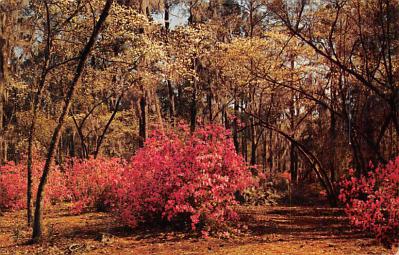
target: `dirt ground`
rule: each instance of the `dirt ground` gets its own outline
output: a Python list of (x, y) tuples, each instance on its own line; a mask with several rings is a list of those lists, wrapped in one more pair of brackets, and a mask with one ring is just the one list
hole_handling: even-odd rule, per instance
[(117, 220), (107, 213), (88, 213), (80, 215), (71, 215), (66, 206), (56, 206), (46, 212), (47, 239), (42, 243), (37, 245), (26, 245), (31, 231), (25, 226), (24, 212), (4, 213), (0, 218), (0, 255), (13, 254), (130, 254), (136, 255), (159, 254), (167, 255), (222, 254), (234, 255), (243, 254), (253, 255), (268, 254), (301, 254), (305, 255), (320, 254), (346, 255), (351, 254), (395, 254), (394, 249), (390, 250), (385, 249), (375, 241), (350, 227), (347, 220), (340, 209), (309, 207), (285, 207), (281, 206), (265, 207), (246, 207), (240, 208), (244, 223), (249, 227), (241, 236), (226, 240), (212, 238), (204, 239), (186, 233), (148, 228), (129, 230), (118, 224)]

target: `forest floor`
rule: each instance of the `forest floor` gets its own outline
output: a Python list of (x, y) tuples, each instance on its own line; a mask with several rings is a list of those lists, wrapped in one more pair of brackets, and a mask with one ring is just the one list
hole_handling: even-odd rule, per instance
[(27, 245), (30, 233), (25, 225), (24, 211), (5, 213), (0, 217), (0, 254), (132, 254), (136, 255), (159, 254), (167, 255), (220, 254), (232, 255), (245, 254), (251, 255), (270, 254), (301, 254), (305, 255), (320, 254), (344, 255), (353, 254), (395, 254), (394, 250), (388, 250), (384, 248), (375, 241), (350, 227), (347, 219), (340, 209), (312, 207), (291, 207), (279, 206), (257, 207), (244, 207), (239, 209), (243, 217), (243, 223), (248, 226), (248, 230), (240, 236), (226, 240), (211, 238), (205, 239), (196, 237), (186, 233), (166, 230), (146, 229), (128, 230), (119, 225), (111, 215), (104, 213), (88, 213), (80, 215), (71, 215), (66, 206), (58, 206), (48, 210), (45, 216), (47, 225), (47, 234), (49, 238), (43, 243), (35, 245)]

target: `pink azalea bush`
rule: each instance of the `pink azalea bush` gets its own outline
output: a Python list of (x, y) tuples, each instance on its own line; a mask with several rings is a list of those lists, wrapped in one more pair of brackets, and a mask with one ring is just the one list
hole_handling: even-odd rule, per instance
[(237, 204), (234, 194), (250, 186), (253, 182), (250, 171), (240, 155), (236, 154), (229, 132), (220, 126), (211, 125), (199, 129), (191, 134), (186, 126), (182, 126), (179, 132), (170, 131), (166, 133), (154, 132), (146, 142), (145, 147), (139, 150), (125, 170), (118, 185), (115, 186), (114, 210), (118, 213), (121, 219), (130, 226), (134, 227), (141, 223), (159, 222), (163, 221), (186, 225), (193, 230), (201, 230), (204, 235), (215, 231), (228, 228), (230, 224), (237, 221), (238, 216), (234, 209)]
[(11, 210), (22, 209), (26, 204), (26, 199), (24, 199), (26, 194), (26, 179), (22, 177), (24, 176), (24, 172), (23, 165), (16, 165), (12, 162), (10, 162), (5, 165), (0, 167), (0, 210)]
[(123, 171), (125, 162), (121, 159), (117, 158), (91, 158), (87, 160), (71, 159), (63, 166), (64, 170), (64, 183), (66, 192), (64, 197), (69, 197), (72, 203), (72, 212), (79, 213), (95, 208), (99, 211), (106, 211), (109, 209), (111, 192), (113, 186), (120, 181), (119, 179)]
[[(178, 131), (159, 132), (155, 130), (146, 143), (128, 163), (119, 158), (92, 158), (85, 160), (71, 159), (51, 171), (46, 189), (46, 200), (52, 203), (65, 202), (72, 202), (72, 213), (80, 213), (91, 209), (104, 210), (111, 210), (131, 228), (143, 223), (168, 223), (199, 231), (204, 235), (220, 233), (227, 235), (239, 218), (234, 208), (238, 203), (234, 195), (255, 184), (250, 170), (241, 156), (236, 153), (229, 132), (220, 126), (214, 125), (205, 126), (191, 134), (187, 126), (182, 125)], [(26, 208), (26, 163), (16, 164), (11, 163), (0, 167), (0, 210), (14, 210)], [(33, 199), (35, 199), (38, 184), (43, 166), (43, 162), (35, 161), (33, 168)]]
[[(109, 209), (109, 200), (111, 188), (119, 179), (124, 168), (124, 161), (116, 158), (99, 158), (97, 159), (91, 158), (87, 160), (71, 159), (61, 166), (55, 166), (50, 173), (46, 188), (45, 203), (50, 202), (54, 204), (61, 202), (72, 202), (71, 209), (73, 213), (80, 213), (94, 208), (98, 210), (105, 210)], [(0, 210), (17, 210), (26, 208), (27, 176), (27, 169), (25, 161), (18, 164), (11, 162), (0, 167)], [(36, 160), (33, 165), (33, 169), (32, 178), (33, 182), (32, 199), (34, 202), (44, 163)]]
[[(17, 210), (26, 208), (27, 178), (27, 167), (25, 162), (21, 162), (20, 164), (16, 164), (13, 162), (8, 162), (8, 163), (0, 167), (0, 210)], [(45, 203), (49, 202), (54, 203), (64, 201), (68, 196), (67, 190), (65, 186), (65, 180), (63, 175), (60, 171), (58, 167), (55, 167), (48, 181), (50, 184), (46, 190)], [(33, 193), (32, 201), (35, 201), (37, 188), (40, 178), (42, 168), (45, 162), (35, 161), (32, 167), (32, 178), (33, 184), (32, 195)]]
[(350, 170), (348, 179), (343, 180), (341, 183), (342, 188), (339, 197), (341, 201), (345, 204), (345, 210), (353, 225), (373, 234), (385, 245), (389, 246), (399, 241), (399, 155), (395, 160), (391, 161), (385, 166), (379, 166), (369, 172), (366, 176), (356, 177), (354, 170)]

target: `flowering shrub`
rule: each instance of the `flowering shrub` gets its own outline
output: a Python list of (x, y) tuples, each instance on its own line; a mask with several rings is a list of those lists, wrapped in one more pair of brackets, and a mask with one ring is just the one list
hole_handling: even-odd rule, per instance
[[(5, 165), (0, 167), (0, 210), (17, 210), (26, 208), (27, 178), (27, 167), (25, 162), (21, 162), (20, 164), (16, 164), (13, 162), (9, 162)], [(46, 193), (45, 202), (51, 202), (53, 203), (65, 200), (67, 197), (67, 191), (64, 182), (63, 174), (59, 171), (58, 167), (55, 167), (50, 176), (49, 181), (50, 185), (47, 186)], [(40, 179), (41, 173), (44, 163), (44, 162), (35, 161), (32, 167), (32, 179), (33, 183), (32, 192), (32, 200), (34, 201), (36, 197), (37, 186)]]
[[(124, 164), (123, 160), (114, 158), (108, 159), (101, 158), (97, 159), (92, 158), (87, 160), (72, 159), (62, 166), (55, 166), (50, 173), (48, 183), (46, 190), (45, 203), (50, 202), (54, 204), (58, 202), (71, 201), (73, 205), (71, 210), (75, 213), (79, 213), (83, 211), (94, 207), (100, 210), (106, 210), (108, 206), (109, 191), (111, 190), (111, 186), (118, 182), (120, 176), (123, 170)], [(12, 162), (0, 167), (0, 210), (16, 210), (26, 208), (27, 176), (27, 169), (25, 161), (18, 164)], [(35, 161), (32, 167), (32, 179), (33, 183), (32, 196), (33, 202), (36, 197), (37, 187), (41, 176), (41, 172), (43, 168), (44, 162)]]
[[(73, 203), (72, 211), (75, 213), (80, 213), (91, 208), (95, 208), (100, 211), (104, 211), (109, 209), (109, 204), (110, 192), (113, 186), (118, 182), (124, 167), (124, 163), (122, 159), (114, 158), (107, 159), (105, 158), (91, 158), (87, 160), (72, 159), (62, 167), (65, 167), (64, 179), (65, 187), (67, 195)], [(54, 183), (50, 183), (50, 185), (54, 185)]]
[(22, 177), (24, 174), (24, 170), (22, 165), (16, 165), (12, 162), (10, 162), (5, 165), (0, 167), (0, 210), (14, 210), (24, 208), (26, 205), (26, 179)]
[(146, 142), (145, 147), (139, 150), (125, 170), (119, 184), (115, 186), (114, 192), (115, 196), (114, 205), (121, 218), (130, 226), (134, 227), (143, 222), (163, 221), (185, 224), (193, 230), (201, 230), (204, 235), (219, 230), (227, 229), (231, 223), (236, 222), (238, 215), (233, 209), (237, 203), (234, 197), (234, 193), (243, 190), (252, 184), (252, 178), (249, 170), (241, 157), (236, 154), (232, 141), (228, 137), (230, 133), (220, 126), (212, 125), (199, 129), (191, 135), (186, 126), (182, 126), (180, 132), (169, 132), (165, 134), (156, 131)]
[(355, 226), (372, 233), (381, 241), (386, 245), (390, 246), (394, 243), (399, 241), (399, 155), (395, 160), (391, 161), (385, 166), (380, 166), (369, 172), (367, 176), (355, 177), (353, 170), (350, 170), (350, 174), (349, 178), (341, 182), (342, 188), (339, 197), (341, 201), (346, 205), (345, 210), (350, 218), (352, 224)]
[[(144, 148), (140, 149), (128, 164), (117, 158), (106, 159), (104, 158), (83, 160), (71, 159), (61, 166), (57, 166), (51, 171), (46, 189), (45, 201), (56, 203), (62, 201), (72, 201), (72, 212), (79, 213), (91, 208), (103, 210), (113, 209), (127, 225), (134, 227), (143, 222), (171, 222), (195, 230), (200, 230), (205, 235), (212, 233), (220, 233), (229, 234), (228, 230), (239, 218), (233, 207), (238, 204), (234, 195), (255, 183), (251, 173), (241, 156), (236, 154), (229, 132), (220, 126), (211, 125), (200, 129), (191, 134), (186, 126), (182, 126), (178, 132), (171, 131), (166, 133), (154, 132), (152, 136), (148, 139)], [(0, 168), (0, 209), (6, 209), (13, 210), (26, 208), (26, 163), (16, 165), (11, 163)], [(33, 190), (34, 200), (43, 164), (36, 161), (33, 167)]]

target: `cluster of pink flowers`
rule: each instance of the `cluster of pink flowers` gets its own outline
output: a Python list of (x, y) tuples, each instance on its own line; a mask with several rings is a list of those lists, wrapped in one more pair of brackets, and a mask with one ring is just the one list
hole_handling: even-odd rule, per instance
[(77, 159), (69, 160), (64, 166), (64, 182), (67, 192), (65, 197), (73, 203), (72, 210), (73, 213), (80, 213), (94, 208), (98, 211), (106, 211), (110, 210), (110, 206), (113, 187), (119, 182), (126, 163), (124, 160), (117, 158), (92, 158), (88, 160), (81, 160)]
[[(193, 230), (201, 231), (205, 235), (212, 233), (225, 233), (239, 219), (235, 209), (236, 203), (235, 194), (242, 191), (254, 183), (250, 170), (243, 158), (236, 153), (231, 138), (231, 133), (220, 126), (211, 125), (200, 128), (192, 134), (186, 125), (181, 125), (177, 131), (169, 131), (165, 132), (155, 131), (147, 140), (144, 148), (140, 149), (128, 162), (117, 158), (103, 158), (83, 160), (71, 159), (64, 164), (55, 168), (51, 173), (46, 190), (46, 199), (54, 203), (62, 201), (72, 202), (72, 213), (78, 213), (92, 209), (112, 211), (124, 222), (132, 228), (142, 223), (168, 222), (186, 226)], [(17, 165), (11, 163), (0, 168), (0, 209), (13, 210), (26, 208), (26, 164), (22, 163)], [(43, 163), (34, 164), (33, 178), (35, 195)]]
[(230, 224), (236, 222), (238, 216), (234, 209), (237, 202), (234, 195), (254, 183), (250, 172), (242, 157), (236, 154), (233, 143), (229, 137), (230, 133), (220, 126), (212, 125), (199, 129), (191, 134), (186, 126), (181, 126), (180, 131), (164, 133), (154, 132), (145, 145), (131, 160), (115, 190), (115, 203), (116, 209), (120, 216), (128, 225), (133, 227), (143, 222), (150, 222), (164, 220), (169, 222), (182, 221), (190, 226), (192, 230), (201, 230), (204, 235), (228, 228)]
[(371, 171), (365, 176), (355, 177), (355, 170), (350, 170), (348, 179), (341, 181), (342, 188), (339, 197), (341, 201), (346, 205), (345, 210), (353, 225), (374, 234), (381, 242), (389, 246), (399, 241), (399, 155), (395, 160), (391, 161), (386, 165), (377, 167)]
[[(0, 167), (0, 210), (16, 210), (26, 208), (27, 186), (27, 169), (25, 161), (18, 164), (13, 163), (15, 162), (8, 162), (8, 163)], [(63, 174), (60, 172), (58, 167), (55, 167), (54, 172), (50, 177), (49, 182), (51, 184), (46, 191), (45, 203), (49, 202), (54, 203), (65, 200), (67, 197), (67, 191), (65, 185), (65, 180)], [(32, 178), (33, 182), (32, 193), (32, 200), (34, 201), (41, 172), (43, 168), (44, 162), (38, 162), (32, 165)]]
[(27, 178), (24, 170), (24, 166), (26, 169), (26, 165), (18, 164), (17, 165), (12, 162), (5, 165), (0, 167), (0, 210), (15, 210), (24, 208), (26, 205), (26, 194)]
[[(46, 188), (45, 203), (50, 202), (53, 204), (60, 202), (72, 202), (72, 211), (76, 213), (95, 207), (98, 209), (106, 208), (110, 190), (112, 185), (117, 181), (123, 170), (124, 164), (123, 160), (111, 158), (107, 159), (100, 158), (96, 159), (85, 160), (72, 159), (60, 166), (56, 166), (50, 173)], [(26, 163), (14, 164), (12, 161), (7, 164), (0, 167), (0, 210), (16, 210), (26, 208), (27, 186), (27, 170)], [(32, 167), (32, 181), (33, 179), (32, 199), (34, 202), (44, 162), (36, 161)]]

